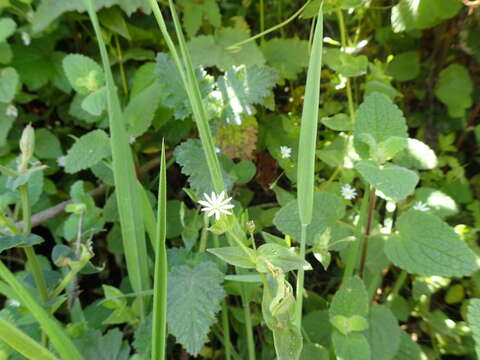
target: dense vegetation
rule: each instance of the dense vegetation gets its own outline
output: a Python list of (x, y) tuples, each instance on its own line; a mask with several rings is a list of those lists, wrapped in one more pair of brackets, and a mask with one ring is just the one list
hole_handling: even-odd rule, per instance
[(480, 172), (480, 1), (474, 0), (314, 0), (293, 2), (284, 0), (0, 0), (0, 359), (145, 359), (380, 360), (475, 359), (480, 355)]

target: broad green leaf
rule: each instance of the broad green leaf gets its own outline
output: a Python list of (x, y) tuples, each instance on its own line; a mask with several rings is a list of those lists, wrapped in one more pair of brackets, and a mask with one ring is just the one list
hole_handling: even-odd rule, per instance
[(220, 309), (220, 303), (225, 295), (222, 285), (223, 279), (223, 275), (218, 269), (216, 265), (210, 262), (204, 262), (193, 266), (184, 265), (180, 266), (174, 266), (169, 274), (168, 282), (169, 286), (168, 293), (168, 310), (167, 314), (168, 326), (168, 330), (185, 349), (191, 354), (195, 356), (199, 353), (203, 346), (208, 340), (207, 336), (211, 325), (215, 322), (215, 316)]
[(471, 299), (468, 308), (467, 319), (471, 329), (476, 344), (475, 349), (476, 353), (480, 358), (480, 299)]
[(249, 269), (255, 269), (255, 262), (252, 261), (256, 255), (254, 250), (248, 249), (250, 256), (248, 256), (242, 248), (238, 246), (232, 246), (234, 247), (211, 248), (206, 250), (213, 254), (229, 264), (237, 267)]
[(437, 157), (435, 153), (430, 147), (419, 140), (410, 138), (408, 138), (406, 147), (403, 150), (395, 155), (393, 161), (397, 164), (404, 167), (417, 169), (422, 170), (430, 170), (436, 167), (438, 162)]
[(16, 70), (12, 67), (8, 67), (0, 70), (0, 102), (8, 103), (12, 102), (16, 92), (19, 81), (19, 76)]
[(354, 127), (354, 144), (356, 150), (363, 159), (369, 157), (368, 145), (361, 139), (361, 134), (366, 134), (370, 136), (378, 146), (386, 141), (391, 137), (407, 138), (407, 128), (405, 119), (399, 108), (385, 95), (378, 93), (373, 93), (361, 104), (357, 112), (357, 118)]
[(394, 360), (423, 360), (427, 358), (425, 354), (424, 355), (420, 347), (417, 343), (413, 341), (409, 334), (401, 330), (400, 334), (401, 334), (400, 338), (401, 342), (397, 353), (393, 359)]
[(269, 265), (279, 268), (285, 273), (289, 271), (297, 270), (309, 264), (294, 252), (294, 248), (290, 248), (290, 249), (280, 245), (272, 243), (268, 243), (260, 246), (257, 251), (257, 259), (256, 268), (259, 273), (267, 273), (271, 272), (271, 268)]
[[(312, 218), (316, 220), (307, 226), (307, 244), (313, 244), (315, 239), (315, 235), (324, 231), (331, 225), (344, 216), (345, 212), (345, 205), (341, 198), (331, 193), (317, 193), (314, 194), (313, 205), (313, 211)], [(300, 241), (301, 233), (301, 225), (299, 215), (298, 204), (296, 200), (292, 200), (288, 204), (284, 206), (277, 212), (273, 221), (274, 225), (282, 232), (289, 235), (296, 241)]]
[(151, 124), (155, 115), (155, 113), (160, 103), (161, 98), (160, 91), (160, 87), (158, 83), (154, 83), (132, 98), (125, 109), (125, 119), (129, 126), (128, 132), (131, 136), (138, 137), (147, 131)]
[(16, 23), (10, 18), (1, 18), (0, 21), (0, 43), (4, 42), (9, 37), (15, 32), (16, 28)]
[(310, 343), (304, 345), (300, 359), (301, 360), (329, 360), (330, 358), (328, 350), (324, 347), (318, 344)]
[(364, 283), (359, 277), (355, 276), (348, 279), (344, 282), (340, 288), (335, 294), (332, 300), (329, 311), (330, 319), (338, 315), (346, 317), (351, 317), (355, 315), (366, 316), (369, 310), (369, 301), (367, 292)]
[(99, 13), (99, 19), (101, 24), (110, 30), (122, 36), (127, 40), (131, 40), (131, 36), (129, 32), (127, 23), (124, 18), (123, 12), (115, 7), (105, 9)]
[(415, 195), (415, 199), (423, 203), (428, 206), (432, 213), (442, 218), (452, 216), (458, 213), (458, 207), (454, 199), (449, 196), (441, 191), (432, 188), (423, 187), (416, 189)]
[(392, 360), (399, 349), (401, 341), (401, 332), (397, 320), (391, 310), (385, 306), (381, 305), (373, 305), (368, 316), (369, 326), (365, 333), (367, 339), (371, 349), (372, 359), (379, 360)]
[(34, 152), (37, 157), (41, 159), (56, 159), (62, 155), (62, 150), (60, 142), (56, 135), (45, 128), (42, 128), (35, 131), (35, 148)]
[(65, 73), (72, 87), (80, 94), (88, 94), (100, 89), (101, 87), (105, 85), (105, 80), (102, 68), (95, 61), (88, 57), (80, 54), (68, 54), (63, 61), (63, 65)]
[(388, 64), (387, 71), (389, 75), (393, 76), (394, 79), (398, 81), (407, 81), (415, 79), (419, 75), (420, 71), (420, 61), (419, 54), (415, 51), (408, 51), (395, 55), (392, 61)]
[(397, 225), (400, 235), (387, 239), (385, 250), (388, 257), (394, 264), (411, 273), (429, 276), (438, 275), (436, 276), (460, 277), (469, 275), (478, 269), (477, 260), (475, 254), (450, 226), (434, 215), (411, 209), (399, 218)]
[(381, 192), (388, 198), (398, 201), (403, 200), (411, 194), (412, 194), (419, 180), (418, 176), (414, 171), (395, 165), (388, 165), (381, 167), (372, 161), (364, 160), (357, 163), (355, 166), (362, 178), (375, 188)]
[[(325, 347), (331, 347), (330, 340), (331, 334), (333, 329), (330, 323), (329, 319), (329, 315), (327, 310), (314, 310), (303, 317), (302, 324), (303, 330), (308, 337), (313, 343), (317, 343)], [(320, 323), (323, 326), (319, 326)]]
[(183, 7), (183, 24), (188, 36), (190, 37), (195, 36), (202, 24), (204, 19), (217, 28), (221, 25), (221, 16), (219, 7), (216, 0), (205, 0), (201, 2), (197, 2), (186, 0), (181, 0), (177, 2)]
[(250, 35), (239, 28), (221, 28), (216, 31), (214, 35), (204, 35), (194, 38), (187, 44), (191, 54), (193, 65), (207, 67), (215, 66), (222, 70), (228, 69), (234, 66), (240, 66), (263, 65), (265, 62), (265, 58), (255, 42), (249, 42), (238, 48), (229, 48), (229, 46), (241, 41), (248, 39)]
[[(176, 147), (175, 152), (174, 152), (177, 163), (182, 166), (182, 173), (189, 176), (189, 182), (191, 186), (201, 194), (206, 193), (210, 194), (214, 189), (209, 173), (209, 169), (205, 166), (206, 160), (203, 149), (199, 141), (190, 139)], [(232, 177), (224, 173), (223, 176), (225, 184), (225, 190), (230, 190), (234, 182)]]
[(353, 124), (348, 115), (341, 113), (340, 113), (330, 117), (325, 117), (321, 119), (321, 121), (324, 125), (330, 129), (337, 131), (349, 131), (353, 130)]
[(435, 89), (435, 94), (437, 98), (447, 106), (449, 115), (455, 118), (464, 116), (466, 111), (472, 104), (472, 98), (473, 84), (468, 70), (465, 66), (455, 63), (454, 63), (441, 71)]
[(347, 53), (338, 49), (327, 48), (329, 49), (325, 49), (323, 57), (326, 64), (332, 69), (342, 75), (346, 77), (356, 77), (365, 74), (367, 69), (368, 61), (367, 57), (364, 55), (355, 56)]
[(269, 65), (278, 71), (282, 79), (286, 79), (293, 80), (297, 78), (298, 74), (308, 66), (309, 50), (308, 45), (308, 41), (294, 38), (274, 38), (274, 39), (261, 43), (261, 49)]
[(253, 115), (255, 112), (254, 104), (265, 104), (266, 99), (272, 94), (272, 89), (276, 82), (278, 75), (274, 69), (264, 66), (253, 65), (248, 67), (244, 66), (235, 67), (228, 70), (224, 76), (219, 77), (218, 82), (218, 87), (222, 95), (225, 106), (223, 115), (227, 123), (240, 125), (242, 122), (242, 115)]
[(41, 243), (45, 240), (39, 236), (34, 234), (31, 234), (27, 236), (20, 235), (0, 237), (0, 253), (8, 249), (16, 247), (20, 247), (33, 246)]
[(68, 151), (65, 160), (65, 171), (68, 173), (74, 173), (93, 166), (111, 154), (109, 137), (103, 130), (94, 130), (79, 138)]
[(351, 333), (347, 335), (344, 335), (337, 331), (333, 331), (332, 336), (332, 340), (335, 352), (337, 359), (352, 360), (371, 360), (371, 352), (369, 344), (365, 336), (359, 333)]
[(130, 357), (130, 347), (127, 342), (122, 340), (123, 335), (117, 328), (109, 330), (105, 335), (102, 335), (100, 331), (91, 329), (86, 330), (83, 336), (76, 340), (75, 342), (85, 359), (112, 360), (128, 360)]
[(97, 90), (93, 91), (84, 98), (81, 105), (82, 109), (92, 115), (97, 117), (101, 115), (107, 108), (107, 89), (103, 86)]

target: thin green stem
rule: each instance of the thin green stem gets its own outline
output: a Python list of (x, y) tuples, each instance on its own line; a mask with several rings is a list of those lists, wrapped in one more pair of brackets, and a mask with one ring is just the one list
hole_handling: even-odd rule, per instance
[(395, 282), (392, 290), (390, 294), (389, 293), (389, 297), (396, 297), (403, 286), (408, 276), (408, 274), (406, 271), (402, 270), (400, 274), (397, 278)]
[(202, 252), (206, 250), (208, 234), (209, 218), (207, 214), (205, 212), (204, 214), (204, 226), (201, 232), (200, 239), (199, 248), (199, 252)]
[(115, 42), (118, 60), (119, 64), (120, 74), (121, 77), (124, 94), (127, 95), (129, 90), (128, 89), (128, 84), (124, 68), (123, 60), (123, 56), (121, 47), (120, 42), (117, 35), (114, 35)]
[[(297, 279), (296, 296), (295, 317), (296, 325), (301, 329), (302, 313), (303, 302), (304, 274), (304, 269), (302, 265), (298, 271)], [(301, 231), (300, 256), (303, 259), (305, 259), (306, 246), (307, 232), (307, 225), (302, 223)]]
[(370, 236), (372, 223), (373, 219), (373, 213), (375, 208), (376, 198), (375, 189), (373, 189), (370, 195), (368, 211), (367, 220), (367, 224), (365, 229), (364, 240), (362, 246), (362, 251), (360, 265), (360, 277), (363, 278), (364, 274), (365, 267), (368, 249), (369, 240)]
[[(259, 6), (260, 6), (259, 13), (260, 11), (260, 33), (263, 33), (265, 28), (265, 24), (264, 11), (265, 10), (264, 5), (264, 0), (260, 0)], [(261, 39), (263, 42), (263, 35)]]
[(243, 285), (241, 285), (242, 289), (242, 293), (241, 295), (244, 312), (245, 320), (245, 325), (247, 340), (247, 346), (248, 350), (249, 360), (256, 360), (255, 344), (253, 334), (253, 328), (251, 315), (250, 310), (250, 302), (247, 296)]

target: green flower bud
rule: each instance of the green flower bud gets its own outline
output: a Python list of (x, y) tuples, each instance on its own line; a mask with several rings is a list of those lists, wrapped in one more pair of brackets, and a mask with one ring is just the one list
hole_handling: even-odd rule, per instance
[(33, 127), (29, 123), (25, 128), (23, 132), (21, 137), (19, 146), (22, 153), (22, 157), (21, 168), (23, 171), (26, 170), (29, 161), (33, 155), (34, 151), (35, 141), (35, 136)]

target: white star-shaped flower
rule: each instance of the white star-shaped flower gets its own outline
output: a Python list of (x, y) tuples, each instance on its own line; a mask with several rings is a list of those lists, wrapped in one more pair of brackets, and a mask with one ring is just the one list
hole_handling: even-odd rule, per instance
[(291, 157), (292, 149), (290, 147), (286, 146), (280, 146), (280, 151), (282, 158), (289, 158)]
[(16, 105), (11, 104), (7, 106), (5, 113), (6, 116), (12, 117), (16, 118), (18, 115), (18, 109), (14, 106)]
[(66, 161), (66, 156), (61, 156), (59, 157), (58, 157), (56, 161), (57, 161), (57, 164), (61, 167), (65, 167)]
[(31, 39), (30, 35), (26, 32), (22, 32), (21, 35), (22, 40), (25, 46), (29, 46), (31, 43)]
[(413, 209), (420, 211), (425, 212), (429, 211), (430, 209), (427, 204), (426, 204), (422, 202), (417, 202), (413, 207)]
[(230, 215), (233, 213), (228, 210), (234, 208), (234, 205), (230, 204), (230, 202), (232, 199), (231, 197), (225, 198), (226, 196), (225, 191), (223, 191), (217, 196), (213, 191), (210, 197), (204, 192), (204, 200), (197, 201), (204, 207), (201, 210), (207, 213), (207, 216), (215, 215), (215, 219), (219, 220), (222, 214)]
[(355, 189), (349, 184), (345, 184), (341, 189), (341, 193), (344, 199), (349, 200), (354, 200), (357, 195), (356, 189)]

